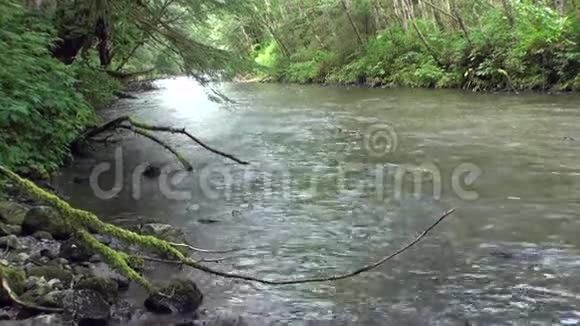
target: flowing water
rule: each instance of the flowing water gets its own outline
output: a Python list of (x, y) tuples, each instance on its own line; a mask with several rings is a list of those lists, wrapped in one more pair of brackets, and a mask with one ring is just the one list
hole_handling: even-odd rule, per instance
[[(184, 177), (176, 158), (154, 142), (131, 136), (124, 143), (110, 146), (64, 170), (58, 180), (61, 191), (77, 206), (94, 211), (104, 218), (145, 216), (184, 228), (190, 242), (202, 248), (250, 248), (242, 252), (215, 256), (234, 256), (212, 267), (271, 279), (333, 274), (352, 270), (389, 253), (410, 241), (449, 208), (458, 210), (418, 245), (383, 266), (353, 278), (332, 283), (285, 286), (265, 286), (204, 275), (191, 270), (159, 266), (148, 272), (158, 283), (176, 275), (194, 277), (206, 295), (204, 306), (266, 321), (291, 321), (297, 325), (310, 321), (326, 321), (330, 324), (383, 325), (463, 325), (467, 322), (488, 323), (580, 324), (580, 315), (580, 97), (576, 95), (526, 95), (480, 94), (440, 90), (332, 88), (315, 86), (259, 84), (223, 84), (219, 89), (236, 102), (228, 105), (211, 102), (201, 88), (185, 78), (161, 81), (162, 90), (144, 94), (139, 100), (125, 100), (104, 111), (106, 118), (128, 114), (145, 122), (186, 128), (209, 144), (252, 163), (245, 167), (201, 149), (182, 135), (159, 135), (194, 164), (196, 171)], [(100, 169), (107, 162), (120, 164), (117, 172), (109, 171), (99, 175), (99, 187), (110, 191), (116, 178), (122, 182), (117, 192), (95, 194), (95, 186), (72, 181)], [(148, 162), (172, 171), (169, 178), (144, 179), (132, 177), (137, 166)]]

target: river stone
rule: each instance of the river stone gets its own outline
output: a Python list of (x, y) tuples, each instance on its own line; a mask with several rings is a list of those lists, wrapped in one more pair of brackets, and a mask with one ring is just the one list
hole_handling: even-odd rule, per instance
[(64, 309), (64, 315), (70, 317), (76, 321), (78, 325), (108, 325), (110, 317), (110, 306), (99, 293), (94, 291), (85, 289), (77, 290), (54, 291), (49, 293), (42, 299), (41, 304), (54, 307), (60, 307)]
[(2, 201), (0, 204), (0, 219), (7, 224), (18, 225), (22, 224), (29, 209), (19, 203), (7, 201)]
[(66, 239), (69, 237), (69, 233), (63, 220), (59, 213), (54, 208), (46, 206), (41, 206), (30, 209), (25, 217), (22, 226), (24, 234), (32, 234), (38, 231), (45, 231), (50, 233), (55, 239)]
[(64, 269), (60, 266), (34, 266), (28, 271), (28, 275), (31, 276), (43, 277), (47, 280), (57, 279), (61, 281), (65, 284), (69, 284), (73, 281), (73, 276), (72, 272)]
[(11, 234), (18, 235), (21, 233), (22, 229), (23, 228), (19, 225), (6, 224), (1, 222), (0, 223), (0, 236), (11, 235)]
[(118, 283), (111, 279), (96, 277), (88, 277), (79, 281), (74, 287), (76, 289), (83, 289), (92, 290), (100, 294), (109, 302), (114, 302), (118, 295), (119, 287)]
[(32, 235), (33, 237), (39, 240), (53, 240), (53, 237), (49, 232), (40, 230), (41, 231), (37, 231), (33, 234)]
[(183, 313), (190, 313), (195, 312), (202, 303), (203, 299), (203, 295), (194, 282), (189, 280), (174, 280), (170, 285), (160, 290), (167, 295), (161, 295), (158, 293), (153, 294), (148, 297), (145, 302), (145, 306), (149, 311), (160, 314)]
[(64, 258), (72, 262), (81, 262), (88, 261), (91, 257), (94, 254), (83, 246), (77, 243), (74, 239), (71, 238), (61, 243), (60, 252), (60, 257)]

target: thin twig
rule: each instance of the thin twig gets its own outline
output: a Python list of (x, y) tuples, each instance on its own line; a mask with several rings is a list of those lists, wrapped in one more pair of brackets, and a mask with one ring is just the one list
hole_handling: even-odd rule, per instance
[(195, 247), (185, 243), (178, 243), (170, 242), (170, 245), (177, 247), (182, 247), (187, 248), (192, 251), (204, 253), (221, 254), (230, 253), (248, 250), (263, 248), (265, 248), (265, 246), (261, 247), (247, 248), (238, 248), (219, 250), (202, 249), (202, 248)]
[[(183, 261), (169, 259), (165, 259), (147, 256), (141, 256), (144, 260), (168, 264), (180, 265), (184, 265)], [(201, 263), (205, 262), (210, 263), (219, 263), (225, 260), (233, 259), (237, 257), (231, 256), (228, 257), (212, 258), (203, 258), (196, 261)]]
[(362, 273), (367, 272), (380, 266), (404, 252), (417, 244), (426, 236), (438, 225), (455, 211), (455, 209), (451, 209), (438, 218), (435, 222), (422, 232), (419, 236), (409, 243), (393, 253), (386, 256), (376, 261), (351, 272), (330, 276), (298, 279), (278, 280), (270, 280), (249, 276), (218, 271), (206, 266), (202, 265), (195, 261), (191, 260), (182, 261), (184, 264), (207, 273), (227, 278), (244, 280), (254, 282), (271, 285), (286, 285), (295, 284), (314, 283), (334, 281), (340, 280), (353, 277)]
[[(176, 128), (165, 126), (157, 126), (145, 124), (134, 120), (128, 116), (122, 116), (106, 123), (85, 133), (80, 139), (89, 139), (105, 131), (118, 128), (130, 129), (130, 126), (145, 130), (165, 132), (183, 134), (205, 149), (213, 153), (231, 160), (242, 165), (248, 165), (249, 162), (241, 160), (232, 155), (213, 148), (206, 144), (183, 128)], [(124, 124), (126, 121), (129, 125)]]

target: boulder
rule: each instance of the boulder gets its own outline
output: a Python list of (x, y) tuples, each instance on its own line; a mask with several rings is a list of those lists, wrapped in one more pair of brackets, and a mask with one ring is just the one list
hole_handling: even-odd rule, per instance
[(64, 258), (72, 262), (82, 262), (87, 261), (92, 257), (93, 253), (83, 246), (77, 243), (74, 239), (71, 238), (61, 243), (60, 250), (60, 257)]
[(2, 201), (0, 204), (0, 218), (3, 222), (7, 224), (18, 225), (22, 224), (29, 209), (19, 203), (7, 201)]
[(73, 276), (72, 272), (64, 269), (60, 266), (56, 266), (35, 266), (30, 268), (28, 272), (28, 276), (32, 276), (43, 277), (47, 280), (57, 279), (61, 281), (65, 284), (69, 284), (73, 281)]
[(112, 302), (116, 301), (118, 295), (119, 289), (118, 283), (111, 279), (96, 277), (88, 277), (79, 281), (74, 287), (74, 288), (79, 290), (83, 289), (92, 290), (102, 295), (108, 302)]
[(79, 326), (86, 325), (97, 326), (104, 325), (108, 325), (111, 313), (109, 304), (105, 301), (101, 295), (94, 291), (90, 290), (86, 290), (75, 290), (69, 295), (65, 296), (64, 309), (66, 314), (72, 316)]
[(203, 295), (194, 282), (189, 280), (175, 280), (168, 286), (160, 290), (164, 295), (157, 293), (150, 295), (145, 302), (145, 307), (150, 311), (159, 314), (184, 313), (191, 313), (196, 311), (203, 302)]
[(49, 293), (42, 299), (41, 303), (48, 306), (63, 308), (65, 316), (74, 320), (79, 325), (108, 325), (111, 313), (109, 305), (100, 294), (94, 291), (85, 289), (77, 290), (54, 291)]
[(23, 233), (28, 234), (32, 234), (38, 231), (45, 231), (51, 234), (56, 239), (67, 239), (70, 233), (68, 231), (63, 219), (58, 212), (54, 208), (46, 206), (40, 206), (31, 209), (27, 213), (22, 224)]

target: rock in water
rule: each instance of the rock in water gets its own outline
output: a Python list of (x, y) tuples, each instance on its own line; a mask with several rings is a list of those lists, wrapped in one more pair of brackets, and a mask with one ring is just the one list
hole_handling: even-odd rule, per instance
[(23, 222), (28, 211), (26, 207), (18, 203), (14, 202), (6, 201), (2, 201), (0, 204), (0, 219), (8, 224), (17, 225), (21, 225)]
[(69, 237), (69, 231), (68, 233), (63, 219), (57, 211), (51, 207), (45, 206), (32, 208), (25, 216), (22, 226), (23, 232), (26, 234), (32, 234), (38, 231), (45, 231), (50, 233), (55, 239), (65, 239)]
[(148, 297), (145, 302), (145, 307), (152, 312), (160, 314), (183, 313), (191, 313), (196, 311), (203, 302), (203, 295), (194, 282), (189, 280), (175, 280), (168, 286), (162, 289), (161, 292), (166, 295), (153, 294)]

